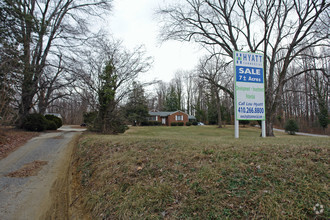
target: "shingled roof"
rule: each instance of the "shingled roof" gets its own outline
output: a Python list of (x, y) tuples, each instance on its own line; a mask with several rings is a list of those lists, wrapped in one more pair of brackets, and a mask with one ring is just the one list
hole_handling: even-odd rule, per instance
[[(187, 114), (187, 113), (180, 111), (164, 112), (159, 112), (149, 111), (149, 115), (151, 116), (155, 116), (166, 117), (173, 114), (177, 112), (181, 112)], [(191, 120), (195, 120), (196, 119), (195, 116), (189, 115), (188, 114), (188, 118)]]

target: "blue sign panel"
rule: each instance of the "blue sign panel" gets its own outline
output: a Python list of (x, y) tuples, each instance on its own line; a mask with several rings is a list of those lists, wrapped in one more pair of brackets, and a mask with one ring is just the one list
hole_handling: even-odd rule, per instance
[(234, 55), (235, 87), (235, 116), (236, 120), (265, 120), (265, 100), (264, 77), (264, 69), (263, 71), (264, 58), (262, 54), (243, 52), (239, 51), (235, 51)]
[(259, 83), (263, 83), (263, 70), (262, 68), (248, 67), (240, 66), (236, 66), (236, 82), (246, 82)]

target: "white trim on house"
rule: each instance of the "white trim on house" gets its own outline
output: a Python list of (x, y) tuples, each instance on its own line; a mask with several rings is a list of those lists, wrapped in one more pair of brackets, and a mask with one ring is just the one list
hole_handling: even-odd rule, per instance
[(183, 121), (183, 115), (176, 115), (175, 118), (176, 121)]

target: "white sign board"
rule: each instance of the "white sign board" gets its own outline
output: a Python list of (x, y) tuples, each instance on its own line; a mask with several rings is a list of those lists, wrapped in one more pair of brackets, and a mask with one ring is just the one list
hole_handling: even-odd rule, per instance
[(234, 53), (234, 60), (235, 82), (235, 116), (236, 120), (265, 120), (265, 97), (264, 80), (263, 59), (263, 55), (261, 54), (236, 51)]

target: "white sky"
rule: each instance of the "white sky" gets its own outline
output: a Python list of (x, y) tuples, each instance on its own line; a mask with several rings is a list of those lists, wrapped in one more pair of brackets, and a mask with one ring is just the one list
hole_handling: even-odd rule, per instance
[[(155, 11), (160, 5), (164, 4), (165, 0), (114, 0), (112, 15), (108, 18), (107, 25), (110, 32), (116, 39), (122, 39), (124, 46), (131, 50), (135, 47), (144, 44), (147, 51), (147, 55), (153, 57), (154, 61), (152, 69), (140, 78), (144, 81), (150, 81), (154, 79), (161, 80), (167, 82), (172, 79), (176, 71), (181, 70), (192, 70), (196, 65), (201, 55), (198, 46), (193, 43), (173, 41), (168, 41), (163, 43), (162, 44), (158, 38), (159, 32), (159, 25), (155, 16)], [(166, 1), (168, 4), (169, 0)]]

